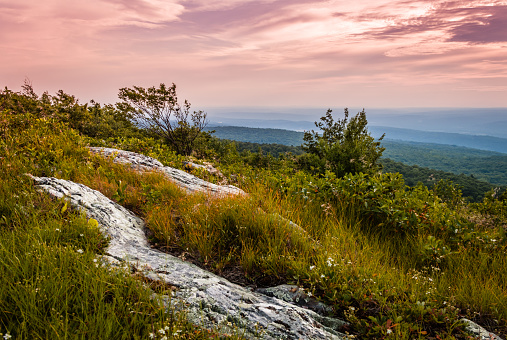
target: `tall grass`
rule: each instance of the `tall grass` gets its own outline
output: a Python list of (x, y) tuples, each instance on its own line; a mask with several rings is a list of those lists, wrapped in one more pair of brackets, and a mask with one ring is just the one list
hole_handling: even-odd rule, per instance
[[(114, 269), (103, 266), (99, 256), (107, 243), (93, 224), (66, 207), (65, 202), (52, 200), (35, 190), (25, 173), (69, 179), (98, 190), (143, 217), (151, 231), (150, 237), (154, 245), (241, 284), (260, 287), (286, 283), (297, 284), (306, 291), (334, 308), (332, 315), (346, 319), (351, 323), (350, 332), (364, 338), (465, 338), (464, 327), (458, 320), (462, 315), (476, 320), (501, 334), (505, 334), (507, 315), (506, 249), (484, 231), (466, 231), (468, 242), (445, 233), (437, 223), (405, 235), (379, 230), (376, 221), (366, 216), (359, 200), (340, 197), (332, 201), (323, 201), (306, 194), (294, 195), (273, 185), (275, 176), (288, 176), (289, 172), (266, 171), (235, 165), (223, 173), (232, 173), (249, 196), (215, 198), (202, 194), (188, 195), (159, 173), (139, 173), (99, 156), (89, 154), (81, 137), (58, 122), (39, 120), (25, 125), (22, 119), (3, 116), (0, 144), (0, 271), (0, 331), (21, 338), (147, 338), (152, 332), (159, 338), (208, 338), (221, 336), (218, 331), (210, 332), (192, 326), (184, 321), (184, 315), (169, 312), (154, 298), (148, 282), (124, 269)], [(180, 161), (158, 145), (147, 152), (153, 157), (162, 152), (166, 163)], [(444, 203), (434, 204), (441, 216), (454, 216)], [(442, 253), (446, 242), (453, 242), (452, 252)]]
[[(117, 191), (119, 179), (128, 181), (132, 188), (140, 184), (137, 174), (111, 162), (89, 154), (81, 137), (64, 125), (54, 121), (38, 119), (29, 115), (21, 116), (8, 115), (4, 112), (0, 118), (0, 242), (0, 337), (17, 339), (145, 339), (149, 338), (194, 339), (204, 339), (221, 337), (219, 332), (203, 330), (195, 327), (187, 322), (183, 313), (175, 313), (154, 295), (154, 290), (163, 293), (160, 287), (137, 275), (132, 275), (130, 268), (112, 267), (100, 258), (108, 242), (96, 225), (78, 212), (72, 211), (65, 200), (55, 200), (36, 190), (26, 173), (41, 176), (52, 176), (75, 180), (83, 179), (111, 196)], [(129, 190), (125, 204), (135, 208), (140, 206), (139, 201), (145, 197)]]

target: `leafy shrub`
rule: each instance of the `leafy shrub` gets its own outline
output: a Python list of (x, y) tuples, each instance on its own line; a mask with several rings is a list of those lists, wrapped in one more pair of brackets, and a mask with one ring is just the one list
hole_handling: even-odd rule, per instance
[[(317, 156), (321, 161), (316, 162), (316, 166), (321, 168), (321, 174), (326, 169), (333, 171), (339, 178), (349, 173), (355, 174), (360, 172), (364, 173), (373, 174), (379, 171), (382, 168), (378, 161), (381, 156), (384, 149), (379, 145), (384, 136), (377, 141), (368, 133), (366, 115), (364, 110), (360, 112), (348, 121), (349, 112), (345, 108), (344, 118), (335, 122), (331, 110), (328, 110), (325, 116), (321, 117), (320, 122), (315, 122), (316, 127), (322, 131), (322, 135), (314, 131), (305, 132), (303, 139), (304, 141), (303, 149)], [(322, 168), (323, 163), (325, 167)]]

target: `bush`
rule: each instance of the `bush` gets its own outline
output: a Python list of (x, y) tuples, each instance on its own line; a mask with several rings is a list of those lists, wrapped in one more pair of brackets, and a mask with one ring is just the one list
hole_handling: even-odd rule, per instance
[(204, 135), (208, 135), (213, 132), (204, 132), (203, 130), (207, 124), (206, 118), (207, 114), (202, 111), (195, 111), (190, 114), (190, 104), (186, 99), (183, 105), (179, 104), (176, 92), (176, 86), (174, 83), (169, 87), (162, 83), (159, 88), (152, 87), (146, 89), (135, 85), (133, 89), (127, 88), (120, 89), (119, 98), (124, 101), (118, 104), (119, 109), (127, 114), (131, 114), (134, 119), (140, 128), (148, 130), (166, 141), (168, 145), (172, 146), (178, 154), (187, 156), (191, 154), (196, 145), (196, 140)]
[(315, 155), (321, 160), (314, 163), (316, 168), (320, 168), (321, 174), (326, 169), (333, 171), (338, 177), (342, 177), (346, 174), (350, 173), (354, 174), (360, 172), (370, 174), (378, 173), (381, 169), (381, 165), (377, 162), (385, 149), (380, 146), (380, 141), (384, 136), (377, 141), (368, 133), (366, 115), (364, 110), (348, 121), (348, 110), (345, 109), (344, 118), (335, 122), (332, 114), (332, 110), (328, 110), (325, 116), (320, 118), (321, 122), (315, 122), (316, 127), (322, 131), (322, 135), (315, 131), (305, 132), (303, 148), (310, 153)]

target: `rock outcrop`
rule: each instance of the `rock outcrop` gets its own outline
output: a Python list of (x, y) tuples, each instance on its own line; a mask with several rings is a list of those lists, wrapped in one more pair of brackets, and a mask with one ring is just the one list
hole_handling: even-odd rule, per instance
[(97, 220), (104, 234), (108, 235), (111, 240), (106, 252), (110, 260), (128, 263), (150, 279), (160, 280), (177, 288), (171, 296), (164, 297), (173, 306), (185, 310), (190, 321), (207, 328), (218, 328), (225, 332), (241, 334), (248, 338), (277, 339), (345, 339), (345, 335), (340, 333), (339, 329), (345, 322), (320, 315), (311, 310), (300, 307), (277, 298), (254, 292), (246, 288), (241, 287), (196, 266), (165, 253), (151, 248), (145, 236), (143, 221), (121, 206), (110, 200), (102, 194), (83, 185), (61, 179), (32, 177), (39, 188), (58, 198), (66, 197), (75, 208), (84, 210), (88, 217)]
[(467, 324), (466, 328), (468, 332), (469, 332), (478, 339), (481, 340), (502, 340), (501, 338), (494, 334), (488, 331), (479, 325), (468, 319), (464, 318), (459, 321), (465, 322)]
[(322, 315), (328, 314), (332, 312), (332, 308), (314, 298), (310, 296), (301, 288), (295, 285), (284, 284), (275, 287), (261, 288), (256, 289), (255, 291), (262, 294), (280, 299), (285, 301), (314, 311)]
[(218, 196), (235, 195), (245, 195), (244, 191), (232, 185), (219, 185), (208, 182), (184, 171), (163, 165), (161, 162), (153, 158), (132, 152), (110, 148), (96, 147), (90, 147), (89, 150), (93, 153), (101, 154), (106, 157), (111, 157), (114, 162), (128, 165), (137, 170), (148, 171), (159, 171), (164, 173), (171, 180), (189, 193), (200, 192)]

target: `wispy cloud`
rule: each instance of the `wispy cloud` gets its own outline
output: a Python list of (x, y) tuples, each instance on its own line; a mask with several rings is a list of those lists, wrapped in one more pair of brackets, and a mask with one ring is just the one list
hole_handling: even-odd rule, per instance
[[(24, 76), (33, 73), (71, 83), (79, 76), (87, 83), (93, 82), (97, 76), (107, 78), (103, 83), (112, 86), (137, 81), (155, 84), (161, 81), (188, 84), (202, 99), (227, 105), (228, 96), (222, 93), (245, 91), (237, 99), (257, 103), (260, 95), (280, 104), (294, 99), (303, 100), (302, 93), (309, 94), (321, 100), (325, 93), (332, 102), (336, 90), (345, 93), (361, 88), (375, 89), (384, 95), (403, 86), (403, 92), (411, 86), (421, 93), (421, 87), (428, 87), (424, 91), (438, 95), (436, 83), (468, 91), (473, 85), (472, 79), (482, 78), (481, 92), (505, 87), (492, 77), (507, 77), (507, 1), (489, 0), (466, 1), (444, 0), (359, 0), (346, 2), (339, 0), (264, 0), (256, 1), (234, 0), (102, 0), (76, 1), (54, 0), (42, 1), (28, 0), (8, 1), (0, 0), (0, 45), (2, 49), (0, 75), (4, 79), (15, 79), (19, 83)], [(354, 84), (349, 90), (345, 84)]]

